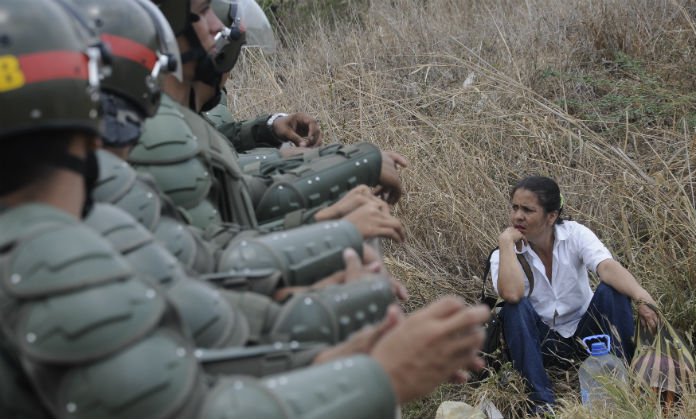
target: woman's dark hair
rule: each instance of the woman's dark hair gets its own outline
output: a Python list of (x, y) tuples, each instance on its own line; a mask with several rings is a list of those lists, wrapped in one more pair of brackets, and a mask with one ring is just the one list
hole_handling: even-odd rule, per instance
[(546, 213), (557, 211), (558, 217), (555, 222), (558, 224), (562, 224), (561, 214), (563, 209), (563, 201), (558, 184), (553, 179), (542, 176), (529, 176), (517, 182), (513, 188), (510, 195), (510, 200), (518, 189), (524, 189), (533, 192), (537, 197), (540, 204)]

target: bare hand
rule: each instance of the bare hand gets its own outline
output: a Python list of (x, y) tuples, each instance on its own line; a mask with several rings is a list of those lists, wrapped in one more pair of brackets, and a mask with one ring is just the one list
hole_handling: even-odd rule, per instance
[(360, 279), (366, 275), (372, 273), (367, 265), (364, 265), (356, 251), (351, 248), (346, 248), (343, 252), (344, 269), (318, 281), (310, 286), (308, 290), (317, 290), (332, 285), (336, 285), (343, 284)]
[(389, 213), (389, 206), (383, 202), (368, 202), (342, 218), (354, 224), (364, 239), (376, 237), (384, 237), (389, 238), (398, 242), (403, 242), (405, 238), (405, 230), (400, 221)]
[(367, 244), (363, 244), (363, 259), (364, 269), (373, 274), (380, 274), (389, 279), (392, 287), (392, 290), (397, 298), (401, 301), (406, 301), (409, 297), (408, 289), (402, 284), (400, 280), (393, 276), (386, 268), (378, 252), (371, 246)]
[(273, 298), (277, 301), (284, 301), (293, 294), (306, 292), (321, 289), (333, 285), (343, 284), (349, 281), (357, 279), (369, 273), (367, 266), (363, 266), (363, 264), (355, 250), (351, 248), (348, 248), (343, 251), (343, 257), (345, 269), (336, 272), (316, 282), (310, 286), (302, 286), (284, 287), (279, 289), (274, 293)]
[(651, 304), (656, 307), (657, 306), (655, 302), (650, 295), (646, 292), (644, 296), (641, 296), (637, 309), (641, 324), (649, 329), (651, 333), (655, 333), (660, 322), (658, 314), (654, 311), (646, 304), (642, 303), (643, 302)]
[(317, 120), (313, 117), (307, 114), (301, 112), (299, 113), (294, 113), (284, 117), (278, 118), (274, 121), (272, 127), (274, 135), (280, 139), (285, 141), (289, 141), (300, 147), (316, 147), (322, 144), (322, 134)]
[(420, 398), (428, 394), (441, 383), (451, 379), (465, 379), (462, 371), (480, 368), (482, 364), (477, 354), (484, 340), (482, 325), (490, 317), (490, 311), (486, 306), (467, 307), (461, 298), (449, 296), (433, 303), (413, 314), (385, 335), (375, 346), (371, 354), (382, 366), (390, 378), (396, 395), (400, 404)]
[(365, 326), (359, 331), (354, 333), (345, 341), (337, 345), (322, 351), (315, 359), (313, 363), (318, 364), (328, 362), (343, 357), (359, 354), (367, 354), (371, 352), (375, 345), (386, 333), (394, 328), (399, 323), (404, 320), (404, 316), (397, 305), (391, 305), (388, 309), (383, 320), (378, 324)]
[[(279, 289), (274, 293), (273, 298), (277, 301), (283, 301), (293, 294), (317, 290), (333, 285), (337, 285), (361, 279), (367, 275), (381, 272), (381, 261), (378, 266), (372, 256), (363, 262), (353, 248), (347, 248), (343, 251), (344, 269), (336, 272), (316, 282), (310, 286), (302, 286), (284, 287)], [(401, 291), (395, 287), (394, 292), (398, 296)]]
[(322, 221), (332, 219), (339, 219), (350, 213), (356, 209), (370, 202), (380, 203), (382, 201), (373, 195), (369, 187), (365, 185), (359, 185), (348, 192), (338, 201), (332, 205), (317, 212), (314, 217), (316, 221)]
[(520, 231), (513, 227), (507, 227), (499, 236), (498, 241), (500, 246), (511, 244), (516, 244), (526, 240), (525, 236)]
[(405, 157), (398, 153), (391, 151), (382, 151), (382, 165), (380, 175), (379, 184), (374, 193), (379, 196), (391, 205), (397, 204), (403, 192), (399, 172), (400, 168), (408, 167), (409, 163)]

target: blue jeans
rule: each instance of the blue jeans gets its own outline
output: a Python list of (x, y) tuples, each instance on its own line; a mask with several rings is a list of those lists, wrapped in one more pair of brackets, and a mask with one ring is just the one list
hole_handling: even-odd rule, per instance
[(504, 336), (513, 366), (526, 380), (530, 393), (530, 399), (536, 404), (556, 404), (550, 381), (544, 366), (556, 366), (567, 369), (570, 365), (568, 359), (579, 360), (586, 358), (587, 353), (580, 342), (581, 338), (598, 334), (609, 334), (612, 338), (612, 352), (617, 356), (630, 361), (634, 352), (633, 338), (634, 328), (632, 309), (629, 298), (619, 293), (609, 285), (601, 282), (595, 292), (587, 311), (581, 319), (574, 335), (566, 339), (545, 325), (526, 297), (515, 304), (505, 303), (502, 310)]

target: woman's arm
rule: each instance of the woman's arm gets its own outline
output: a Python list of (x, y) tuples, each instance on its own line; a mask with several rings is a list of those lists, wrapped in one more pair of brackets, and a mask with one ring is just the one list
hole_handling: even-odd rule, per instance
[[(627, 296), (636, 302), (645, 302), (656, 305), (655, 301), (647, 291), (640, 285), (632, 274), (618, 262), (613, 259), (606, 259), (598, 264), (596, 271), (601, 281), (612, 287), (620, 293)], [(638, 311), (642, 321), (652, 330), (656, 329), (658, 322), (657, 314), (644, 304), (639, 304)]]
[(513, 227), (509, 227), (499, 235), (499, 261), (498, 280), (497, 285), (498, 289), (498, 293), (502, 299), (509, 303), (518, 303), (524, 295), (524, 274), (519, 264), (514, 250), (515, 244), (525, 237), (518, 230)]

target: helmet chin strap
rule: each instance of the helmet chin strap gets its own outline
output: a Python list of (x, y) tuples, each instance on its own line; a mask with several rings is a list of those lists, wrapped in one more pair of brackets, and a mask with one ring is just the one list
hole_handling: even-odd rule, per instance
[(222, 96), (222, 88), (218, 86), (220, 85), (221, 75), (215, 90), (215, 95), (207, 101), (202, 105), (201, 110), (202, 112), (206, 112), (209, 111), (219, 104)]
[[(182, 65), (192, 61), (196, 61), (196, 67), (194, 73), (194, 81), (198, 81), (214, 88), (216, 92), (215, 96), (203, 104), (201, 111), (206, 111), (211, 109), (218, 104), (222, 93), (220, 87), (222, 77), (222, 73), (216, 70), (214, 65), (213, 58), (209, 56), (203, 47), (201, 42), (194, 30), (192, 24), (189, 24), (183, 33), (190, 45), (190, 49), (181, 55)], [(193, 87), (189, 99), (189, 108), (195, 111), (199, 111), (196, 107), (196, 101)], [(191, 14), (191, 22), (196, 22), (201, 18), (197, 15)]]
[(82, 218), (85, 218), (92, 208), (94, 203), (92, 195), (92, 192), (95, 187), (99, 177), (99, 172), (98, 161), (94, 150), (89, 150), (85, 159), (79, 158), (71, 154), (67, 153), (55, 156), (51, 160), (50, 164), (55, 167), (66, 169), (82, 176), (84, 180), (85, 188), (85, 201), (82, 210)]

